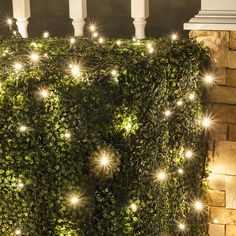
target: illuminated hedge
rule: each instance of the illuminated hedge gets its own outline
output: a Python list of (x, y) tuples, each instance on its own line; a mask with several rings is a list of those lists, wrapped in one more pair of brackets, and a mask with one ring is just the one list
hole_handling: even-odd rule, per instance
[[(152, 46), (146, 41), (137, 42), (123, 41), (120, 46), (114, 41), (97, 42), (89, 39), (78, 39), (73, 44), (67, 39), (49, 39), (25, 40), (17, 38), (0, 40), (0, 192), (0, 232), (1, 236), (18, 235), (50, 235), (55, 236), (94, 235), (140, 235), (145, 236), (168, 235), (206, 235), (207, 225), (206, 207), (200, 211), (201, 205), (204, 201), (206, 144), (201, 123), (202, 115), (200, 99), (202, 83), (199, 73), (200, 68), (207, 61), (208, 56), (203, 46), (189, 40), (173, 40), (165, 39), (151, 40)], [(194, 205), (197, 200), (199, 205), (198, 211)]]

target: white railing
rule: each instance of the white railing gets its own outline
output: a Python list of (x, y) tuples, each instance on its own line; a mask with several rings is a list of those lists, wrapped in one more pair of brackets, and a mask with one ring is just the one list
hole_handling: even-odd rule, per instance
[[(146, 20), (149, 15), (149, 0), (131, 0), (131, 16), (134, 20), (135, 34), (136, 39), (145, 39), (145, 34)], [(87, 0), (69, 0), (69, 9), (70, 17), (72, 20), (72, 24), (74, 28), (74, 36), (84, 36), (84, 30), (85, 20), (87, 16)], [(27, 38), (28, 36), (27, 28), (29, 23), (30, 13), (30, 0), (12, 0), (13, 4), (13, 15), (16, 20), (17, 27), (19, 32), (23, 38)]]

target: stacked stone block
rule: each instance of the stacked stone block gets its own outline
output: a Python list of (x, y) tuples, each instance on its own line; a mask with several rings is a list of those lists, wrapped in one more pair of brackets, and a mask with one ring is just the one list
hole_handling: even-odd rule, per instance
[(206, 105), (207, 109), (212, 116), (214, 121), (214, 125), (209, 132), (209, 166), (208, 166), (210, 173), (208, 184), (208, 199), (210, 219), (209, 230), (209, 236), (236, 236), (236, 32), (218, 31), (194, 31), (190, 33), (190, 38), (195, 38), (199, 41), (204, 41), (205, 45), (210, 49), (213, 63), (213, 69), (216, 80), (216, 85), (208, 89), (206, 98), (207, 98)]

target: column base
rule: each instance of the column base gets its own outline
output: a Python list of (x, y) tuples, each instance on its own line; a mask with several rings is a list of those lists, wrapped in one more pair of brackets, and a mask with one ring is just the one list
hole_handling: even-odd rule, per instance
[(232, 31), (236, 31), (236, 11), (209, 11), (203, 10), (205, 11), (201, 11), (193, 18), (187, 23), (184, 24), (184, 29), (187, 30), (213, 30)]

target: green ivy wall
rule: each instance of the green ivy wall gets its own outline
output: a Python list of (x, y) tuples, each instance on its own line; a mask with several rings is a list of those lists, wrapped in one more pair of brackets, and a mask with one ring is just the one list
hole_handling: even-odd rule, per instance
[[(205, 164), (207, 153), (206, 142), (200, 122), (202, 118), (201, 98), (202, 94), (202, 83), (199, 72), (208, 59), (207, 53), (203, 46), (193, 41), (162, 39), (138, 42), (124, 41), (118, 46), (115, 41), (108, 40), (101, 44), (90, 39), (77, 39), (73, 45), (68, 39), (34, 39), (24, 40), (16, 37), (10, 39), (4, 38), (0, 39), (0, 197), (0, 235), (5, 236), (21, 234), (30, 236), (45, 235), (59, 236), (140, 235), (145, 236), (168, 235), (207, 235), (207, 207), (201, 212), (194, 210), (193, 203), (197, 200), (204, 202), (205, 180)], [(100, 158), (104, 153), (109, 159), (109, 164), (103, 167)], [(32, 61), (29, 55), (33, 52), (39, 54), (39, 61)], [(146, 44), (152, 42), (153, 51), (151, 54)], [(193, 152), (192, 158), (185, 158), (188, 150)], [(180, 222), (186, 226), (183, 232), (179, 227)], [(76, 74), (78, 68), (73, 65), (79, 65), (80, 73)], [(195, 99), (189, 99), (190, 94), (194, 94)], [(74, 75), (70, 72), (75, 68)]]

